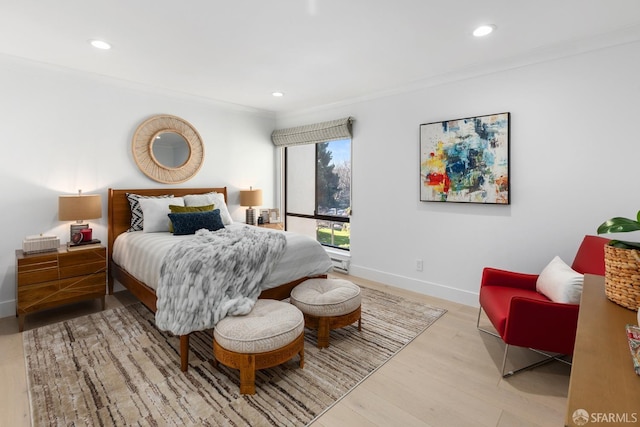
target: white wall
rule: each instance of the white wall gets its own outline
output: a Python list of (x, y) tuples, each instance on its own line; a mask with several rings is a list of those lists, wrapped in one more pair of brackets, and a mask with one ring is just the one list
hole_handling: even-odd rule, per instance
[(167, 186), (151, 180), (138, 170), (131, 153), (131, 141), (136, 128), (145, 119), (156, 114), (173, 114), (190, 122), (200, 132), (205, 148), (204, 164), (197, 176), (179, 186), (190, 187), (228, 186), (229, 208), (234, 219), (244, 221), (244, 209), (239, 206), (239, 188), (262, 187), (265, 207), (275, 207), (275, 150), (270, 140), (275, 121), (273, 114), (161, 92), (120, 81), (55, 68), (6, 56), (0, 56), (0, 120), (2, 124), (2, 165), (0, 172), (3, 236), (0, 240), (0, 317), (15, 315), (15, 249), (20, 249), (24, 236), (42, 233), (58, 234), (62, 242), (68, 241), (69, 224), (57, 220), (57, 195), (74, 193), (81, 189), (86, 193), (100, 193), (103, 197), (103, 219), (88, 221), (94, 229), (94, 236), (106, 243), (107, 188), (159, 188)]
[[(613, 216), (634, 216), (640, 207), (638, 168), (640, 143), (637, 125), (640, 119), (640, 43), (620, 46), (382, 98), (278, 116), (277, 127), (282, 128), (351, 116), (355, 118), (353, 144), (353, 203), (351, 255), (351, 272), (355, 275), (476, 306), (482, 267), (487, 266), (537, 273), (557, 254), (570, 264), (583, 234), (595, 234), (598, 224)], [(419, 125), (423, 123), (511, 111), (511, 206), (434, 203), (419, 202)], [(416, 259), (424, 259), (424, 271), (417, 272)]]

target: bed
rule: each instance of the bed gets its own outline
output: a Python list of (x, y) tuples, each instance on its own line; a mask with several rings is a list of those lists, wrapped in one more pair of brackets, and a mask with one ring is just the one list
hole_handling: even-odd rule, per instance
[[(114, 247), (118, 248), (115, 240), (123, 233), (134, 234), (143, 232), (127, 233), (131, 225), (131, 209), (126, 194), (131, 193), (143, 196), (157, 196), (171, 194), (177, 197), (214, 192), (222, 194), (227, 201), (227, 187), (213, 187), (209, 188), (171, 188), (149, 189), (108, 189), (108, 293), (112, 295), (115, 281), (119, 282), (147, 307), (152, 311), (156, 312), (156, 300), (155, 287), (153, 283), (145, 283), (138, 272), (131, 273), (136, 270), (130, 266), (129, 270), (115, 261), (119, 258), (124, 259), (117, 252), (114, 258)], [(326, 277), (326, 273), (330, 270), (330, 259), (326, 256), (324, 271), (320, 271), (320, 265), (310, 266), (308, 271), (297, 270), (293, 273), (300, 277), (291, 277), (291, 273), (278, 275), (275, 268), (261, 293), (259, 298), (280, 299), (288, 298), (292, 289), (298, 284), (312, 277)], [(189, 344), (189, 335), (180, 335), (180, 363), (182, 371), (186, 371), (188, 366)], [(277, 283), (273, 280), (284, 280), (284, 283)], [(275, 232), (269, 229), (264, 232)], [(303, 261), (298, 263), (300, 265), (304, 265)], [(233, 224), (231, 226), (245, 226)], [(153, 278), (146, 279), (153, 282)], [(129, 236), (123, 234), (123, 238)], [(285, 233), (291, 235), (294, 233)]]

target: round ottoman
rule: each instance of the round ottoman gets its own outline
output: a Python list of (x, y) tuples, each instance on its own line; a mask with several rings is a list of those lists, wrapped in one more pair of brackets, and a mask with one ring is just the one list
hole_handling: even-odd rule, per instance
[(300, 357), (300, 368), (304, 367), (304, 318), (302, 313), (295, 307), (285, 302), (260, 298), (255, 304), (251, 312), (243, 316), (228, 316), (219, 321), (214, 328), (213, 350), (215, 367), (219, 363), (232, 368), (240, 370), (240, 394), (255, 394), (255, 371), (279, 365), (289, 360), (298, 353)]
[(361, 331), (361, 299), (360, 288), (352, 282), (341, 279), (309, 279), (296, 286), (291, 293), (290, 302), (304, 313), (305, 326), (312, 329), (318, 329), (318, 338), (317, 347), (324, 348), (329, 347), (329, 340), (330, 330), (344, 327), (358, 321), (358, 330)]

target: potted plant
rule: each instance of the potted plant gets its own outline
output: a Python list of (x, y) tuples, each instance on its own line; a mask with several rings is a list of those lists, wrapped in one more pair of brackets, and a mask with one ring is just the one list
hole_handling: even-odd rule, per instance
[[(606, 221), (598, 227), (597, 232), (599, 234), (618, 233), (636, 231), (640, 231), (640, 212), (639, 210), (636, 220), (620, 217), (615, 217)], [(636, 249), (640, 250), (640, 242), (625, 241), (617, 240), (610, 240), (609, 245), (617, 248), (626, 249)]]
[[(605, 291), (608, 299), (620, 305), (636, 311), (640, 306), (640, 242), (613, 239), (605, 247)], [(618, 233), (640, 231), (640, 210), (635, 220), (621, 217), (614, 217), (601, 224), (597, 230), (598, 234)]]

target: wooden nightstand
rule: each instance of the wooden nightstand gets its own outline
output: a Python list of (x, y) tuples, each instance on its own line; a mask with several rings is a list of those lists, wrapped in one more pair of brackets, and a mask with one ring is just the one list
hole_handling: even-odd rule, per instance
[(106, 247), (101, 247), (70, 251), (65, 246), (61, 246), (57, 252), (39, 253), (25, 255), (22, 250), (16, 250), (16, 312), (19, 322), (19, 331), (23, 332), (25, 315), (37, 311), (87, 299), (100, 298), (104, 310), (106, 287)]
[(274, 223), (258, 224), (259, 227), (269, 228), (279, 230), (284, 230), (284, 225), (281, 221), (280, 223)]

